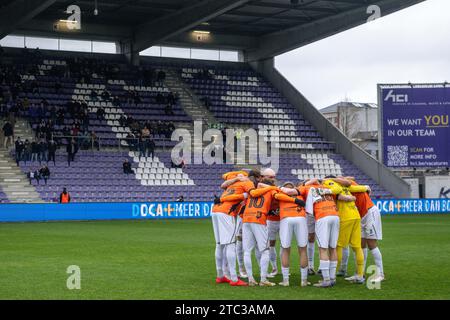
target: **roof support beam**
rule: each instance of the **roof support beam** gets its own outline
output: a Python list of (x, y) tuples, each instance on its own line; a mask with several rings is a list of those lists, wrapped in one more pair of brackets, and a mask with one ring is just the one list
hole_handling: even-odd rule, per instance
[(244, 5), (251, 0), (202, 0), (194, 4), (150, 22), (144, 24), (138, 27), (134, 36), (134, 44), (132, 50), (135, 52), (139, 52), (151, 46), (156, 43), (179, 34), (228, 11)]
[[(304, 24), (281, 31), (272, 33), (261, 37), (258, 42), (258, 46), (245, 52), (245, 57), (247, 61), (254, 61), (266, 59), (278, 55), (341, 32), (365, 23), (371, 15), (367, 13), (368, 5), (362, 4), (360, 7), (309, 23)], [(421, 2), (426, 0), (384, 0), (372, 2), (380, 7), (382, 17), (397, 11)], [(347, 0), (344, 2), (351, 2)]]
[(18, 27), (34, 17), (57, 1), (55, 0), (16, 0), (11, 3), (0, 10), (0, 39), (11, 33), (13, 31)]

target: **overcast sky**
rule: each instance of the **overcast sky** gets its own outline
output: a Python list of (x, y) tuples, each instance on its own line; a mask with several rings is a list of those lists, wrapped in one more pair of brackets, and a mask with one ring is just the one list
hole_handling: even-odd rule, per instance
[(276, 66), (302, 94), (319, 109), (346, 99), (355, 102), (377, 102), (376, 83), (439, 82), (450, 81), (450, 0), (428, 0), (416, 5), (363, 25), (282, 55), (276, 58)]

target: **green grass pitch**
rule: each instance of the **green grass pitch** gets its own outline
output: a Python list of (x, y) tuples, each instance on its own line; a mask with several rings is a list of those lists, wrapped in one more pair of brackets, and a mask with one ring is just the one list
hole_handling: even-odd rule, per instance
[[(370, 290), (364, 285), (348, 284), (341, 278), (333, 289), (321, 289), (312, 287), (304, 288), (299, 287), (298, 256), (294, 254), (291, 261), (291, 287), (253, 288), (243, 287), (235, 288), (223, 284), (215, 285), (214, 248), (213, 234), (210, 220), (124, 221), (26, 223), (0, 223), (0, 299), (450, 299), (450, 215), (425, 216), (395, 216), (383, 217), (383, 233), (385, 239), (381, 243), (387, 280), (383, 282), (380, 290)], [(81, 270), (81, 290), (68, 290), (66, 286), (67, 275), (66, 270), (69, 265), (78, 265)], [(354, 270), (352, 255), (350, 261), (350, 271)], [(368, 266), (374, 262), (369, 254)], [(274, 281), (279, 282), (282, 276), (277, 276)], [(320, 278), (313, 276), (312, 283)]]

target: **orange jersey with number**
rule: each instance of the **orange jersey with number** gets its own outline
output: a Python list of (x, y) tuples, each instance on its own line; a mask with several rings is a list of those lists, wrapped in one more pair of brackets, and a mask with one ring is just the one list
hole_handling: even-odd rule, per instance
[[(322, 196), (322, 200), (316, 201), (313, 206), (314, 208), (314, 215), (316, 221), (320, 219), (327, 216), (340, 216), (336, 204), (335, 195), (331, 194), (327, 194)], [(312, 187), (317, 188), (328, 189), (325, 185), (315, 184), (313, 185), (303, 186), (297, 189), (300, 195), (306, 200), (309, 192)]]
[(259, 197), (250, 197), (247, 199), (246, 206), (245, 210), (243, 214), (243, 223), (253, 223), (266, 224), (267, 216), (272, 204), (273, 196), (278, 192), (275, 190), (271, 190)]
[[(356, 193), (352, 193), (352, 195), (356, 197), (355, 204), (359, 212), (361, 218), (362, 218), (367, 214), (368, 210), (374, 206), (374, 204), (368, 193), (369, 192), (360, 192)], [(355, 181), (351, 181), (352, 185), (359, 185)]]
[[(221, 197), (237, 194), (241, 194), (248, 193), (254, 188), (254, 183), (250, 181), (246, 181), (240, 182), (240, 181), (235, 183), (230, 186), (222, 193)], [(235, 216), (236, 212), (237, 205), (243, 200), (237, 200), (233, 201), (229, 201), (223, 202), (219, 204), (215, 204), (213, 207), (212, 212), (216, 212), (229, 214)]]
[[(279, 213), (280, 219), (283, 219), (289, 217), (306, 217), (306, 212), (304, 208), (305, 207), (300, 207), (295, 203), (284, 201), (279, 200)], [(291, 198), (298, 198), (296, 199), (304, 200), (303, 196), (299, 195)]]

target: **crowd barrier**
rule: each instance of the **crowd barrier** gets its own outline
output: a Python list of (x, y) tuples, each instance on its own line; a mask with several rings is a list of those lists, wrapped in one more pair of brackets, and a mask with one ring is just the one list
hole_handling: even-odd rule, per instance
[[(77, 220), (81, 220), (150, 219), (191, 219), (206, 218), (210, 217), (213, 203), (209, 202), (152, 202), (148, 203), (81, 203), (59, 204), (0, 204), (0, 222), (54, 221)], [(450, 213), (450, 199), (392, 199), (390, 200), (373, 200), (383, 215), (406, 214), (425, 214)]]

